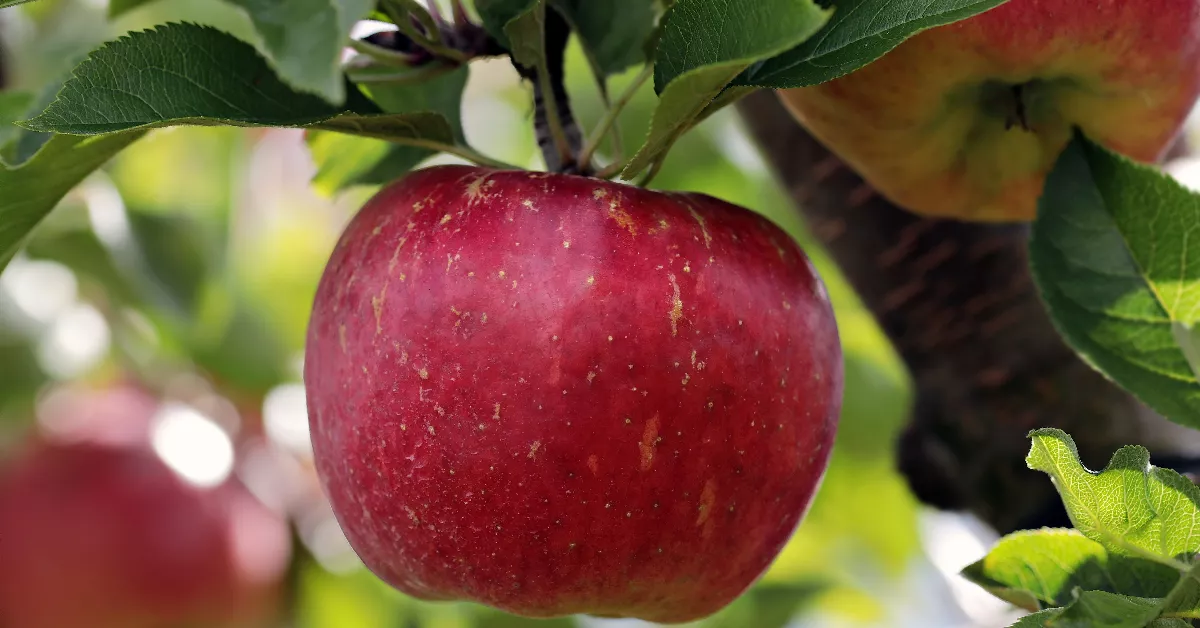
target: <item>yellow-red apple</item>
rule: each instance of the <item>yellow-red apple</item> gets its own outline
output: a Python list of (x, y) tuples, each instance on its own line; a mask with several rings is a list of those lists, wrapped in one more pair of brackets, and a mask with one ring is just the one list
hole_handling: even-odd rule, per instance
[(921, 32), (873, 63), (849, 75), (821, 85), (781, 91), (784, 102), (809, 131), (854, 168), (890, 200), (919, 214), (982, 221), (1030, 220), (1034, 217), (1044, 178), (1077, 126), (1094, 140), (1140, 161), (1153, 162), (1168, 148), (1194, 104), (1200, 85), (1200, 3), (1196, 0), (1014, 0), (967, 20)]

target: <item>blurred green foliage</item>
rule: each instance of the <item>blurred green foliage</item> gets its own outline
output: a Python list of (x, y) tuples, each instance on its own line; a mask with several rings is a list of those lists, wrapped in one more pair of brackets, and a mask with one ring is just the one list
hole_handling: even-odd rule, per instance
[[(299, 133), (203, 128), (157, 131), (127, 150), (64, 202), (30, 242), (26, 256), (66, 264), (78, 278), (80, 296), (101, 311), (112, 328), (111, 356), (89, 376), (119, 368), (156, 382), (171, 373), (199, 371), (241, 406), (261, 406), (263, 395), (279, 384), (299, 380), (296, 367), (315, 286), (341, 226), (372, 190), (360, 187), (330, 199), (305, 183), (314, 173)], [(763, 581), (733, 606), (698, 625), (706, 627), (781, 627), (797, 613), (816, 609), (860, 620), (886, 622), (886, 607), (865, 588), (859, 573), (873, 573), (875, 580), (902, 579), (918, 555), (917, 508), (894, 469), (892, 447), (910, 403), (909, 383), (895, 354), (831, 262), (811, 240), (786, 196), (766, 171), (730, 110), (712, 117), (679, 142), (656, 181), (656, 188), (701, 191), (763, 212), (804, 243), (827, 282), (837, 310), (846, 354), (846, 403), (833, 460), (822, 489), (799, 532)], [(43, 0), (6, 13), (3, 33), (15, 59), (16, 87), (33, 93), (61, 79), (75, 60), (106, 38), (168, 20), (210, 24), (252, 41), (250, 22), (236, 8), (217, 2), (162, 0), (138, 6), (104, 28), (104, 4), (77, 0)], [(533, 623), (467, 604), (428, 604), (397, 595), (363, 570), (334, 574), (309, 557), (299, 558), (294, 592), (296, 625), (308, 628), (503, 628), (577, 626), (575, 619)], [(517, 84), (511, 70), (489, 62), (474, 70), (464, 109), (465, 134), (486, 153), (519, 164), (537, 164), (528, 89)], [(0, 316), (0, 418), (0, 443), (22, 427), (32, 396), (50, 378), (37, 359), (38, 336)], [(581, 122), (591, 128), (602, 114), (602, 103), (577, 45), (569, 57), (570, 86)], [(655, 100), (649, 85), (632, 102), (621, 124), (624, 147), (637, 147), (645, 137)], [(633, 78), (634, 69), (612, 79), (611, 92), (618, 93)], [(115, 206), (105, 190), (120, 192)]]

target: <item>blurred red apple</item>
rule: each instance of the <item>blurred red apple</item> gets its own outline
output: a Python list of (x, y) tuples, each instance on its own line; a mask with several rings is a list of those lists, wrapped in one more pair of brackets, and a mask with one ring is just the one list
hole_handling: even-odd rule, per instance
[(1096, 141), (1136, 159), (1154, 162), (1168, 149), (1200, 93), (1200, 2), (1193, 0), (1012, 0), (979, 16), (919, 33), (867, 67), (825, 84), (781, 92), (784, 102), (809, 130), (893, 202), (924, 215), (983, 221), (1032, 220), (1046, 175), (1077, 127)]
[(703, 195), (660, 193), (582, 177), (438, 166), (418, 172), (382, 191), (360, 211), (344, 234), (319, 284), (305, 364), (315, 462), (341, 526), (366, 566), (389, 584), (420, 598), (473, 600), (521, 615), (545, 617), (579, 613), (679, 622), (709, 615), (735, 599), (769, 566), (805, 513), (827, 465), (842, 396), (842, 365), (838, 333), (825, 289), (804, 254), (784, 232), (749, 211)]
[(287, 562), (290, 540), (286, 524), (232, 479), (212, 488), (196, 487), (177, 474), (151, 449), (150, 430), (157, 402), (134, 388), (59, 393), (46, 410), (46, 431), (0, 467), (0, 626), (7, 628), (161, 628), (165, 626), (262, 626), (274, 615), (279, 583)]

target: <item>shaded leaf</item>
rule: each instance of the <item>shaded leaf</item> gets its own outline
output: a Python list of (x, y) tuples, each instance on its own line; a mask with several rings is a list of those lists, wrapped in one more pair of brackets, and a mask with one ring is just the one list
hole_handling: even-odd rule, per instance
[(1178, 581), (1181, 574), (1174, 568), (1141, 558), (1110, 554), (1102, 545), (1073, 530), (1044, 530), (1019, 532), (1003, 538), (986, 557), (962, 570), (965, 577), (1002, 599), (1027, 610), (1036, 611), (1047, 607), (1064, 606), (1073, 602), (1075, 589), (1103, 591), (1145, 598), (1166, 597)]
[(407, 146), (393, 146), (384, 141), (357, 137), (333, 132), (313, 131), (306, 134), (306, 142), (317, 169), (312, 182), (317, 191), (327, 196), (331, 196), (353, 185), (370, 183), (367, 179), (367, 174), (390, 158), (393, 167), (402, 173), (414, 167), (429, 154), (428, 150)]
[(1043, 429), (1031, 433), (1032, 445), (1027, 461), (1029, 468), (1049, 474), (1062, 498), (1072, 522), (1081, 533), (1102, 545), (1109, 552), (1153, 560), (1177, 568), (1191, 563), (1200, 543), (1200, 488), (1175, 471), (1150, 465), (1148, 452), (1141, 446), (1126, 446), (1116, 452), (1103, 472), (1093, 473), (1082, 466), (1074, 441), (1061, 430)]
[(1009, 628), (1045, 628), (1050, 626), (1049, 621), (1061, 614), (1062, 609), (1055, 608), (1035, 613), (1024, 617)]
[(483, 25), (490, 35), (494, 38), (505, 48), (511, 50), (513, 45), (509, 40), (506, 28), (511, 22), (533, 10), (540, 0), (475, 0), (475, 7), (480, 16)]
[(52, 137), (51, 133), (32, 131), (23, 128), (19, 125), (20, 121), (37, 114), (52, 102), (62, 85), (62, 81), (53, 81), (42, 89), (41, 93), (31, 98), (23, 111), (11, 111), (6, 114), (16, 116), (0, 122), (6, 122), (10, 125), (0, 130), (0, 134), (9, 133), (6, 137), (0, 137), (0, 161), (11, 166), (18, 166), (32, 157)]
[(1064, 338), (1093, 365), (1157, 411), (1178, 423), (1200, 428), (1200, 385), (1172, 330), (1175, 322), (1190, 325), (1200, 321), (1200, 250), (1194, 235), (1200, 232), (1200, 197), (1155, 169), (1135, 163), (1077, 134), (1048, 177), (1029, 246), (1033, 273), (1051, 315)]
[(243, 8), (250, 17), (262, 40), (273, 66), (283, 80), (296, 89), (318, 95), (330, 103), (340, 104), (345, 100), (346, 94), (340, 66), (342, 51), (347, 42), (351, 27), (359, 20), (365, 18), (374, 6), (374, 0), (226, 0)]
[(785, 88), (815, 85), (849, 73), (871, 63), (919, 31), (964, 19), (998, 6), (1007, 0), (833, 0), (833, 17), (817, 34), (798, 46), (752, 67), (736, 79), (735, 84), (772, 88)]
[(127, 217), (131, 229), (132, 241), (141, 261), (137, 273), (145, 282), (146, 289), (154, 292), (156, 304), (173, 314), (185, 318), (197, 309), (205, 284), (213, 276), (217, 260), (201, 225), (192, 217), (180, 213), (161, 214), (129, 210)]
[(27, 115), (28, 111), (34, 100), (34, 95), (28, 92), (11, 91), (7, 92), (0, 92), (0, 157), (3, 157), (3, 147), (18, 137), (22, 129), (14, 124), (18, 120), (23, 119)]
[(646, 44), (654, 30), (657, 13), (654, 0), (608, 0), (601, 2), (594, 0), (551, 0), (551, 6), (562, 14), (580, 39), (590, 61), (601, 76), (614, 74), (646, 61)]
[[(93, 134), (182, 124), (252, 126), (307, 126), (396, 141), (409, 140), (453, 141), (452, 129), (444, 116), (435, 113), (385, 114), (356, 90), (344, 108), (335, 107), (315, 96), (298, 93), (282, 83), (250, 45), (216, 29), (189, 24), (172, 24), (129, 35), (99, 48), (78, 66), (49, 108), (24, 124), (29, 129), (72, 134)], [(120, 74), (107, 71), (112, 67), (122, 67)]]
[(118, 17), (127, 12), (152, 2), (155, 0), (109, 0), (109, 9), (108, 14), (110, 19)]
[[(322, 193), (333, 194), (352, 185), (385, 183), (401, 176), (435, 152), (429, 149), (395, 144), (378, 140), (322, 131), (310, 131), (307, 135), (307, 142), (318, 168), (314, 183)], [(392, 87), (370, 86), (367, 93), (387, 113), (433, 112), (445, 117), (455, 138), (462, 142), (461, 102), (469, 72), (465, 67), (425, 83)]]
[(1200, 326), (1179, 322), (1175, 322), (1171, 328), (1177, 342), (1191, 366), (1196, 377), (1200, 382)]
[(545, 0), (476, 0), (476, 6), (485, 27), (504, 47), (510, 51), (515, 62), (530, 68), (537, 67), (545, 58), (544, 32), (545, 24)]
[(1054, 628), (1143, 628), (1149, 626), (1159, 615), (1158, 600), (1132, 597), (1097, 591), (1077, 592), (1077, 599), (1056, 616), (1050, 619), (1045, 625)]
[(57, 204), (67, 192), (114, 155), (140, 137), (142, 132), (134, 131), (94, 137), (54, 136), (30, 160), (15, 168), (0, 167), (0, 269), (10, 260), (33, 229)]
[(725, 3), (713, 3), (702, 0), (678, 0), (665, 16), (655, 64), (655, 85), (661, 99), (652, 119), (649, 137), (622, 173), (625, 178), (631, 178), (658, 160), (695, 121), (727, 84), (751, 64), (797, 45), (819, 29), (828, 18), (828, 13), (809, 0), (741, 0)]

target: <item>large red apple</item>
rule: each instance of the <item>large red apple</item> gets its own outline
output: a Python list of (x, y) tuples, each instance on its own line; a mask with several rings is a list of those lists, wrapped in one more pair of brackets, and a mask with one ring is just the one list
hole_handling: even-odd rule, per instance
[(71, 393), (71, 398), (55, 406), (54, 431), (33, 441), (0, 468), (0, 626), (7, 628), (158, 628), (169, 626), (259, 627), (272, 616), (290, 544), (287, 526), (235, 481), (205, 490), (188, 484), (161, 460), (149, 445), (148, 428), (157, 403), (145, 394), (129, 388)]
[(304, 367), (317, 469), (349, 541), (372, 572), (403, 591), (425, 599), (466, 599), (531, 617), (584, 613), (678, 622), (706, 616), (734, 600), (767, 568), (799, 523), (822, 477), (834, 438), (842, 389), (842, 364), (837, 330), (824, 287), (803, 253), (784, 232), (750, 211), (702, 195), (658, 193), (583, 177), (439, 166), (418, 172), (384, 190), (363, 208), (346, 230), (319, 284)]
[(986, 221), (1028, 220), (1034, 217), (1045, 177), (1077, 127), (1096, 141), (1138, 160), (1155, 162), (1169, 146), (1200, 93), (1200, 3), (1195, 0), (1012, 0), (975, 17), (918, 34), (865, 68), (825, 84), (781, 92), (785, 103), (809, 130), (891, 200), (920, 214)]

